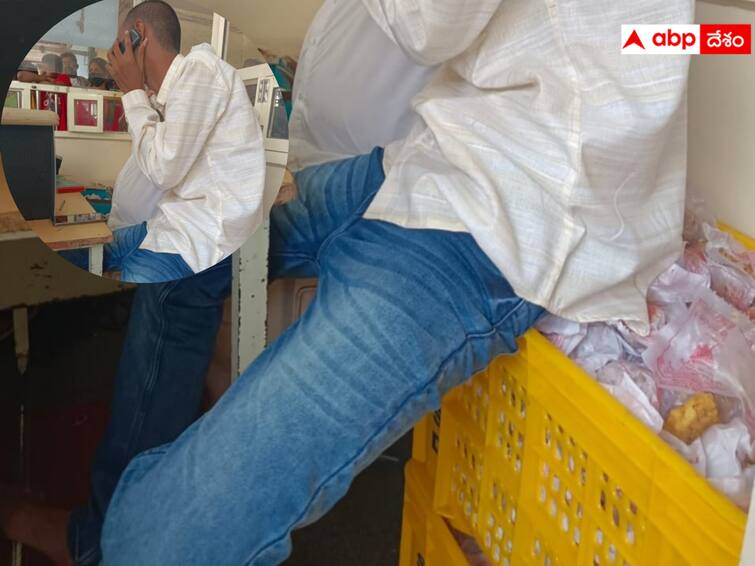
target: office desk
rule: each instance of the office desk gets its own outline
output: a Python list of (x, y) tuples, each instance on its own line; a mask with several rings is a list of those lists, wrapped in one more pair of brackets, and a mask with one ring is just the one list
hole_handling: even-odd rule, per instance
[[(63, 226), (55, 226), (51, 220), (42, 220), (26, 221), (17, 209), (8, 187), (1, 161), (0, 162), (0, 242), (18, 240), (39, 239), (53, 250), (89, 249), (90, 272), (98, 275), (102, 275), (103, 253), (104, 245), (112, 240), (112, 233), (104, 222)], [(21, 374), (25, 373), (28, 363), (29, 349), (28, 326), (28, 305), (32, 303), (25, 299), (19, 301), (22, 305), (13, 307), (14, 335), (18, 369)]]
[(51, 220), (41, 220), (27, 221), (23, 218), (15, 205), (7, 184), (1, 162), (0, 165), (0, 241), (7, 240), (14, 240), (37, 237), (54, 251), (77, 249), (88, 249), (90, 258), (90, 272), (102, 276), (103, 246), (112, 240), (112, 233), (105, 222), (62, 226), (55, 226)]

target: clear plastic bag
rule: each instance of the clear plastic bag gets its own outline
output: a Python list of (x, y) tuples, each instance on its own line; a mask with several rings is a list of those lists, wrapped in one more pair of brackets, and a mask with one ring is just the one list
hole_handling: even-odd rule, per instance
[(653, 336), (673, 320), (682, 320), (686, 318), (688, 313), (688, 308), (682, 301), (676, 301), (665, 304), (648, 304), (648, 313), (650, 325), (650, 331), (647, 336), (643, 336), (630, 329), (625, 323), (621, 322), (613, 324), (614, 327), (624, 340), (627, 346), (627, 353), (631, 356), (641, 358), (644, 352), (653, 341)]
[(750, 501), (755, 473), (755, 466), (751, 465), (755, 457), (755, 450), (750, 432), (744, 422), (740, 419), (735, 419), (729, 423), (712, 427), (705, 432), (701, 439), (706, 458), (706, 476), (712, 484), (742, 508), (747, 509)]
[(704, 225), (715, 225), (716, 221), (715, 217), (706, 206), (704, 200), (701, 198), (688, 194), (685, 210), (683, 233), (683, 238), (685, 242), (694, 242), (704, 239)]
[(625, 357), (625, 351), (623, 340), (616, 330), (607, 324), (597, 323), (588, 325), (587, 334), (572, 353), (573, 360), (590, 374), (596, 375), (599, 370), (611, 362), (620, 360)]
[(581, 333), (583, 325), (581, 323), (562, 318), (556, 315), (548, 314), (540, 319), (536, 324), (537, 329), (544, 334), (549, 335), (554, 335), (571, 336)]
[(686, 246), (680, 262), (681, 266), (690, 272), (704, 276), (710, 281), (710, 273), (709, 262), (705, 252), (705, 248), (702, 242), (690, 243)]
[(657, 278), (648, 290), (648, 302), (657, 305), (666, 305), (676, 303), (692, 303), (710, 287), (710, 279), (702, 274), (690, 272), (678, 264), (674, 264)]
[(637, 364), (619, 361), (610, 363), (598, 371), (598, 380), (606, 389), (643, 423), (656, 432), (660, 432), (663, 426), (663, 418), (657, 410), (658, 402), (655, 383), (649, 370)]
[(753, 444), (751, 435), (745, 423), (741, 419), (737, 418), (728, 423), (713, 426), (703, 433), (701, 438), (706, 457), (706, 476), (711, 477), (731, 477), (740, 475), (744, 471), (745, 465), (753, 459)]
[(626, 378), (630, 379), (639, 389), (653, 408), (658, 409), (659, 404), (655, 379), (651, 371), (642, 364), (636, 362), (626, 361), (616, 361), (608, 364), (598, 372), (598, 380), (602, 383), (616, 385)]
[(670, 433), (666, 431), (661, 431), (659, 436), (687, 461), (701, 475), (705, 478), (706, 472), (707, 462), (701, 439), (697, 439), (691, 443), (687, 444)]
[(755, 306), (755, 252), (747, 250), (729, 235), (706, 224), (703, 228), (706, 237), (705, 252), (709, 262), (712, 289), (729, 303), (741, 311), (749, 314), (751, 309)]
[(672, 322), (655, 334), (651, 343), (643, 355), (646, 365), (652, 370), (660, 389), (683, 393), (710, 392), (717, 396), (734, 398), (740, 402), (740, 415), (745, 418), (751, 430), (755, 430), (753, 411), (755, 407), (755, 353), (736, 321), (733, 308), (711, 292), (702, 294), (693, 304), (684, 320)]
[(570, 356), (587, 334), (587, 325), (572, 321), (553, 315), (547, 315), (536, 324), (536, 328), (541, 332), (564, 354)]

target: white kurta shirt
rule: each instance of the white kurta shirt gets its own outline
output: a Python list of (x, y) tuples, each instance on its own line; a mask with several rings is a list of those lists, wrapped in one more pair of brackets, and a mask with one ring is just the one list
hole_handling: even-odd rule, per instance
[(359, 0), (325, 0), (308, 30), (299, 59), (293, 91), (293, 108), (289, 125), (289, 169), (296, 171), (308, 166), (362, 154), (406, 136), (419, 118), (412, 110), (411, 99), (426, 85), (436, 69), (414, 62), (382, 31)]
[[(386, 180), (365, 216), (405, 226), (469, 232), (521, 296), (566, 318), (584, 322), (623, 319), (640, 332), (647, 331), (646, 288), (680, 254), (686, 172), (686, 91), (689, 57), (620, 55), (620, 24), (665, 23), (685, 24), (693, 22), (693, 0), (505, 0), (360, 0), (383, 32), (415, 64), (384, 65), (380, 81), (370, 80), (371, 72), (395, 55), (395, 49), (379, 50), (374, 30), (348, 35), (347, 29), (369, 30), (353, 3), (326, 0), (308, 35), (298, 71), (304, 78), (295, 99), (291, 133), (293, 157), (316, 163), (344, 151), (339, 143), (355, 148), (352, 124), (359, 124), (359, 132), (378, 131), (404, 113), (404, 101), (423, 86), (407, 69), (441, 65), (433, 80), (413, 101), (419, 119), (406, 139), (386, 147)], [(360, 69), (358, 89), (308, 89), (312, 75), (342, 85), (339, 69)], [(304, 99), (306, 128), (294, 119)], [(364, 152), (372, 148), (368, 142), (358, 147)]]
[(132, 154), (123, 166), (115, 182), (112, 207), (108, 220), (108, 226), (113, 230), (145, 222), (154, 215), (158, 205), (163, 196), (163, 191), (152, 183), (142, 172)]
[(264, 194), (265, 162), (263, 139), (257, 119), (243, 83), (235, 69), (217, 57), (210, 45), (203, 44), (193, 48), (189, 55), (175, 57), (153, 104), (143, 90), (133, 90), (122, 98), (132, 140), (132, 159), (126, 165), (126, 171), (136, 165), (145, 178), (135, 176), (131, 182), (124, 182), (123, 175), (114, 190), (114, 214), (127, 217), (136, 206), (121, 201), (142, 186), (144, 193), (139, 196), (145, 208), (154, 203), (155, 187), (163, 192), (154, 212), (147, 222), (147, 236), (140, 247), (151, 251), (179, 254), (195, 273), (213, 266), (235, 252), (262, 223), (275, 198), (275, 194)]
[(680, 254), (686, 174), (686, 90), (689, 60), (688, 56), (629, 56), (620, 54), (621, 24), (685, 24), (693, 22), (693, 0), (520, 0), (459, 2), (455, 0), (363, 0), (378, 24), (408, 54), (424, 64), (446, 63), (435, 81), (415, 99), (415, 109), (423, 121), (386, 163), (387, 179), (365, 216), (415, 228), (434, 228), (469, 232), (521, 296), (563, 317), (584, 322), (623, 319), (640, 333), (648, 330), (645, 294), (649, 285)]

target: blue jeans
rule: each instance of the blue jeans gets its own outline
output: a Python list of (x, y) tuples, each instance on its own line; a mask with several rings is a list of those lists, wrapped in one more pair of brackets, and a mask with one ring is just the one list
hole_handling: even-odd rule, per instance
[[(103, 257), (103, 269), (107, 272), (121, 272), (121, 281), (131, 283), (158, 283), (171, 281), (188, 277), (195, 274), (179, 254), (160, 253), (138, 248), (147, 235), (146, 223), (140, 224), (118, 229), (113, 232), (113, 241), (104, 246)], [(70, 250), (60, 252), (60, 255), (81, 269), (88, 270), (88, 250)]]
[[(141, 453), (126, 468), (107, 509), (101, 543), (106, 566), (279, 564), (291, 553), (290, 531), (317, 520), (345, 494), (353, 478), (427, 412), (438, 408), (442, 395), (483, 368), (498, 354), (515, 352), (516, 338), (528, 329), (543, 311), (517, 297), (502, 275), (467, 234), (428, 230), (409, 230), (383, 222), (362, 220), (362, 214), (384, 179), (381, 149), (369, 155), (307, 169), (297, 176), (300, 198), (273, 210), (271, 221), (271, 277), (319, 276), (318, 292), (304, 316), (254, 361), (213, 408), (172, 442)], [(187, 329), (197, 323), (197, 315), (188, 304), (181, 316)]]
[(95, 565), (101, 560), (100, 537), (104, 515), (123, 470), (138, 453), (174, 440), (198, 418), (207, 371), (214, 352), (216, 336), (222, 316), (223, 301), (230, 292), (232, 268), (229, 258), (210, 269), (187, 278), (160, 284), (142, 284), (136, 290), (126, 337), (115, 381), (110, 421), (91, 468), (90, 498), (87, 506), (72, 511), (68, 527), (68, 547), (77, 566)]

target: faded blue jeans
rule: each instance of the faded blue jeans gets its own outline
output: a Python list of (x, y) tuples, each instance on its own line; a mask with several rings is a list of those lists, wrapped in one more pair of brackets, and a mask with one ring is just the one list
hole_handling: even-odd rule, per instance
[[(146, 223), (144, 223), (113, 230), (113, 241), (104, 245), (103, 256), (103, 268), (105, 272), (121, 272), (120, 280), (129, 283), (162, 283), (188, 277), (195, 274), (179, 254), (153, 252), (139, 247), (147, 235)], [(60, 251), (60, 255), (81, 269), (88, 270), (88, 249)]]
[(110, 421), (91, 468), (90, 497), (87, 505), (72, 512), (68, 526), (68, 548), (77, 566), (97, 565), (101, 559), (100, 538), (105, 512), (123, 470), (138, 453), (174, 440), (198, 418), (208, 368), (214, 352), (217, 332), (221, 321), (223, 303), (231, 288), (231, 257), (210, 269), (191, 277), (160, 284), (142, 284), (136, 290), (125, 341), (115, 380)]
[[(384, 222), (362, 220), (362, 214), (384, 179), (381, 149), (371, 154), (304, 170), (297, 176), (300, 198), (273, 210), (271, 221), (271, 277), (319, 276), (317, 295), (301, 319), (271, 345), (243, 373), (209, 413), (204, 415), (171, 443), (141, 453), (126, 468), (107, 509), (101, 543), (106, 566), (275, 565), (291, 553), (290, 531), (319, 519), (346, 493), (354, 477), (424, 414), (439, 407), (442, 395), (486, 366), (497, 355), (516, 351), (516, 338), (533, 325), (543, 310), (517, 297), (505, 279), (468, 234), (429, 230), (409, 230)], [(189, 326), (197, 317), (188, 306), (183, 316)]]

